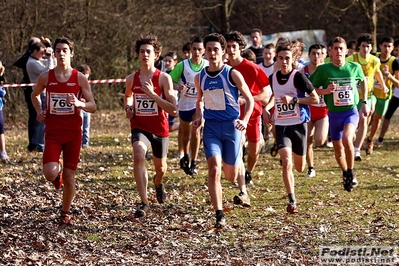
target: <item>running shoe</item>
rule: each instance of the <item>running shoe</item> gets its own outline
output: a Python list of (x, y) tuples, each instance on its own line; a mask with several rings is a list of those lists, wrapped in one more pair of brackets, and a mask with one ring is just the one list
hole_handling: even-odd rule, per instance
[(75, 218), (73, 214), (72, 215), (70, 211), (61, 211), (60, 220), (60, 224), (63, 225), (74, 225), (75, 223)]
[(309, 168), (307, 174), (304, 176), (307, 178), (315, 177), (316, 176), (316, 172), (314, 168)]
[(215, 228), (217, 229), (221, 229), (225, 227), (226, 225), (226, 221), (225, 216), (223, 213), (221, 214), (216, 217), (216, 221)]
[(144, 217), (146, 216), (146, 212), (149, 210), (149, 206), (143, 202), (142, 201), (140, 205), (136, 210), (134, 216), (135, 218), (139, 218)]
[(253, 185), (252, 176), (252, 174), (250, 172), (246, 171), (245, 174), (245, 181), (246, 185), (251, 184), (249, 185)]
[(352, 173), (348, 173), (344, 176), (343, 177), (343, 184), (344, 188), (346, 191), (351, 192), (353, 187), (353, 177), (354, 177)]
[(9, 162), (9, 158), (6, 152), (7, 151), (2, 151), (0, 154), (0, 158), (3, 163), (7, 163)]
[(184, 157), (180, 159), (180, 168), (183, 169), (186, 174), (191, 175), (191, 173), (189, 165), (189, 160), (188, 155), (184, 155)]
[(163, 203), (166, 201), (166, 193), (164, 187), (164, 185), (163, 184), (157, 185), (159, 186), (155, 185), (155, 181), (156, 175), (154, 175), (154, 179), (153, 179), (156, 192), (156, 196), (158, 203), (162, 204)]
[(361, 155), (360, 151), (355, 151), (355, 156), (354, 160), (357, 161), (362, 161)]
[(331, 141), (327, 141), (326, 143), (326, 147), (333, 148), (333, 143)]
[(287, 206), (286, 211), (287, 209), (287, 213), (292, 214), (294, 214), (298, 213), (298, 208), (295, 202), (290, 202)]
[(234, 204), (241, 205), (245, 207), (250, 207), (250, 200), (249, 196), (241, 191), (240, 192), (240, 193), (233, 198)]
[(191, 162), (190, 169), (190, 175), (194, 176), (198, 175), (197, 165), (196, 161), (192, 160)]

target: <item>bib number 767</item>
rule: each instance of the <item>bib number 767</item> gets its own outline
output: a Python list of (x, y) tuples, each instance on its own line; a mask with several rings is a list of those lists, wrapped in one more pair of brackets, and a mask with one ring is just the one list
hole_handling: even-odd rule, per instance
[(145, 109), (150, 108), (154, 108), (154, 104), (155, 102), (154, 100), (138, 99), (137, 100), (137, 108), (141, 109), (141, 108)]

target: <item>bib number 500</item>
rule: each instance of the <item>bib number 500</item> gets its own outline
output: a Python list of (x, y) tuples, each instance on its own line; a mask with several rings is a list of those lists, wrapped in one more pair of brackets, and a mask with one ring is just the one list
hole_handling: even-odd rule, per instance
[(287, 104), (283, 104), (277, 105), (277, 108), (278, 112), (286, 112), (284, 111), (294, 110), (295, 106), (295, 104), (291, 103)]

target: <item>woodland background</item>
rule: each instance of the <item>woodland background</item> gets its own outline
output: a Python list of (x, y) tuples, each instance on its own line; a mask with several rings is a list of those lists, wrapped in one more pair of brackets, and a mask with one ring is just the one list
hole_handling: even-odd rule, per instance
[[(163, 44), (163, 54), (174, 49), (180, 56), (182, 45), (197, 35), (204, 35), (210, 32), (224, 33), (231, 30), (237, 30), (247, 35), (253, 27), (260, 28), (264, 34), (287, 31), (311, 29), (325, 29), (327, 34), (327, 40), (339, 35), (347, 39), (355, 39), (360, 32), (370, 32), (375, 34), (377, 40), (386, 35), (399, 38), (398, 16), (399, 12), (399, 1), (395, 0), (310, 0), (290, 1), (268, 0), (168, 0), (161, 1), (149, 0), (18, 0), (9, 1), (0, 0), (1, 23), (0, 30), (0, 39), (1, 43), (0, 56), (6, 67), (6, 83), (20, 83), (22, 76), (22, 71), (12, 65), (25, 51), (27, 42), (31, 36), (45, 36), (53, 40), (62, 35), (70, 37), (76, 44), (73, 68), (83, 63), (90, 64), (92, 71), (91, 79), (124, 78), (138, 67), (137, 60), (134, 50), (134, 42), (142, 34), (155, 33)], [(103, 109), (113, 109), (119, 107), (119, 100), (124, 89), (124, 83), (92, 85), (98, 108)], [(18, 125), (19, 117), (26, 117), (26, 109), (21, 88), (8, 88), (8, 101), (5, 107), (6, 120)]]

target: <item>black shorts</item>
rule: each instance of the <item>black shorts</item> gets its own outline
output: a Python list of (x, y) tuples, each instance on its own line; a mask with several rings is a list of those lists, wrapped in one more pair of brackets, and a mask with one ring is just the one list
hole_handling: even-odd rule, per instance
[(390, 99), (386, 112), (384, 118), (390, 120), (393, 115), (399, 106), (399, 98), (398, 98), (394, 96)]
[(282, 148), (287, 147), (291, 148), (294, 154), (302, 156), (306, 155), (307, 139), (307, 123), (294, 125), (286, 126), (275, 125), (276, 135), (276, 140), (278, 149)]
[(152, 148), (153, 156), (157, 158), (163, 158), (167, 156), (168, 150), (169, 137), (165, 137), (157, 136), (153, 134), (147, 132), (140, 129), (135, 129), (131, 130), (131, 140), (132, 144), (137, 141), (140, 141), (144, 143), (147, 147), (148, 148), (150, 144)]

